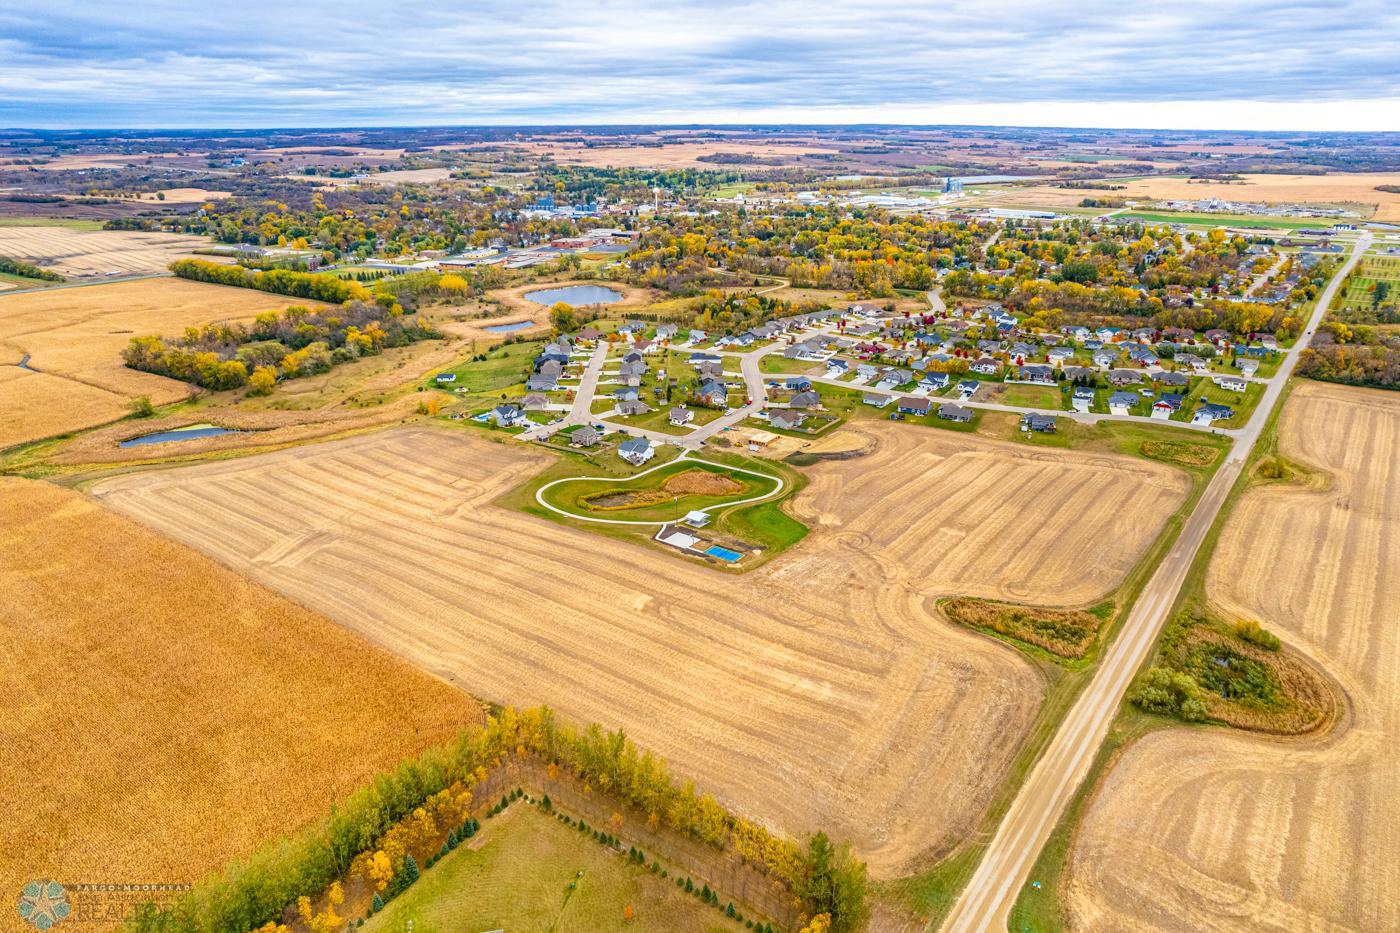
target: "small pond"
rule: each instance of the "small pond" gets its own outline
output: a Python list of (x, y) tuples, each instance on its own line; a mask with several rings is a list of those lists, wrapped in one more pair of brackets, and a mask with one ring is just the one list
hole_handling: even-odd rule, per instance
[(484, 328), (486, 332), (493, 333), (508, 333), (525, 329), (533, 325), (532, 321), (527, 320), (515, 322), (487, 326)]
[(145, 435), (120, 442), (119, 446), (126, 447), (147, 444), (154, 444), (188, 440), (234, 433), (246, 433), (208, 424), (198, 424), (167, 431), (154, 433)]
[(529, 301), (542, 305), (549, 306), (562, 301), (575, 307), (615, 303), (623, 300), (623, 295), (614, 289), (595, 285), (576, 285), (558, 288), (527, 292), (523, 297)]

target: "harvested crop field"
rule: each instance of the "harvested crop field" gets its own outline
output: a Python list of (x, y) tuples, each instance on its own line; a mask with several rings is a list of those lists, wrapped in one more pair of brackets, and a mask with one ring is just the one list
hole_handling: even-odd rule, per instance
[(0, 407), (11, 420), (0, 446), (101, 424), (125, 414), (128, 401), (144, 394), (158, 405), (187, 398), (193, 390), (183, 382), (125, 368), (120, 355), (134, 335), (177, 335), (186, 328), (222, 320), (248, 320), (261, 312), (309, 302), (259, 292), (170, 278), (161, 278), (0, 296), (0, 353), (6, 357), (30, 355), (29, 366), (43, 373), (52, 392), (41, 391), (39, 383), (0, 379)]
[(126, 398), (106, 390), (68, 379), (9, 365), (0, 367), (0, 421), (0, 449), (72, 430), (119, 419), (128, 413)]
[(1155, 524), (1123, 518), (1131, 501), (1164, 518), (1186, 490), (1169, 470), (1138, 461), (1020, 453), (1008, 444), (879, 426), (877, 449), (863, 459), (818, 465), (793, 510), (815, 527), (801, 545), (748, 575), (726, 577), (628, 542), (561, 525), (491, 504), (546, 461), (543, 455), (439, 427), (408, 428), (251, 458), (114, 478), (94, 488), (102, 500), (341, 621), (430, 670), (451, 673), (483, 698), (524, 705), (548, 703), (572, 719), (617, 725), (737, 809), (792, 832), (822, 827), (853, 840), (878, 874), (889, 875), (914, 855), (950, 845), (971, 830), (1014, 755), (1038, 705), (1043, 685), (1031, 665), (1006, 646), (937, 619), (932, 602), (940, 595), (1018, 593), (1054, 602), (1101, 595), (1114, 586), (1156, 532)]
[(90, 231), (61, 226), (0, 226), (0, 255), (20, 259), (70, 278), (163, 274), (171, 261), (192, 256), (194, 250), (206, 248), (212, 243), (207, 237), (144, 231)]
[(469, 695), (374, 647), (318, 615), (77, 493), (35, 480), (0, 479), (0, 592), (5, 593), (5, 662), (1, 668), (0, 785), (6, 819), (0, 825), (0, 888), (9, 897), (33, 877), (86, 882), (190, 882), (324, 813), (330, 804), (402, 758), (449, 737), (481, 713)]
[(1225, 528), (1207, 582), (1208, 594), (1224, 617), (1256, 617), (1341, 682), (1350, 702), (1349, 720), (1325, 735), (1285, 740), (1215, 730), (1164, 729), (1139, 741), (1107, 776), (1085, 818), (1071, 858), (1067, 903), (1076, 927), (1084, 929), (1271, 930), (1395, 930), (1400, 923), (1400, 690), (1400, 490), (1395, 453), (1400, 447), (1400, 396), (1380, 391), (1303, 383), (1285, 405), (1279, 445), (1284, 456), (1327, 474), (1319, 483), (1256, 487), (1238, 503)]

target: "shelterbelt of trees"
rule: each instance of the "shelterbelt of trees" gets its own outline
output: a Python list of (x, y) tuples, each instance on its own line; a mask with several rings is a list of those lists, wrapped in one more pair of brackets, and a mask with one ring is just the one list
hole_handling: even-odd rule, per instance
[(851, 933), (862, 928), (867, 915), (865, 866), (843, 845), (834, 845), (819, 832), (804, 846), (724, 810), (709, 794), (698, 794), (693, 782), (675, 783), (664, 761), (636, 748), (622, 732), (606, 732), (595, 724), (581, 731), (558, 722), (548, 707), (519, 711), (506, 707), (479, 728), (463, 732), (455, 742), (406, 761), (338, 804), (325, 818), (288, 839), (280, 839), (189, 890), (162, 909), (150, 903), (139, 907), (127, 928), (132, 933), (240, 933), (277, 921), (285, 909), (302, 898), (316, 897), (351, 873), (364, 873), (372, 882), (394, 878), (406, 869), (410, 853), (396, 829), (404, 820), (461, 820), (471, 801), (471, 789), (486, 779), (490, 769), (510, 756), (536, 755), (555, 768), (567, 769), (591, 787), (640, 808), (649, 819), (722, 850), (731, 848), (800, 899), (807, 915), (828, 915), (832, 933)]
[(410, 315), (369, 302), (354, 299), (340, 306), (316, 309), (298, 306), (259, 315), (251, 325), (220, 323), (189, 329), (180, 337), (141, 336), (133, 338), (123, 354), (126, 365), (132, 368), (190, 382), (211, 390), (225, 390), (250, 385), (253, 394), (269, 393), (277, 381), (324, 372), (339, 363), (379, 353), (388, 348), (439, 335)]
[(735, 272), (783, 276), (795, 286), (855, 290), (877, 297), (892, 295), (895, 288), (926, 289), (935, 283), (937, 270), (977, 257), (981, 242), (995, 229), (989, 225), (943, 221), (921, 216), (897, 216), (878, 210), (850, 212), (836, 207), (810, 207), (774, 216), (752, 216), (742, 209), (727, 209), (713, 215), (662, 217), (645, 232), (628, 258), (628, 267), (637, 283), (678, 290), (677, 270), (719, 267)]
[(1323, 381), (1400, 390), (1400, 333), (1376, 327), (1329, 321), (1316, 335), (1307, 349), (1301, 354), (1298, 365), (1299, 374)]

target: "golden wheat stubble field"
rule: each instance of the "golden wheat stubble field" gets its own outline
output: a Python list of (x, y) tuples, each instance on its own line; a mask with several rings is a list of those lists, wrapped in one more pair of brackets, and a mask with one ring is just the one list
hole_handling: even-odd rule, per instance
[(320, 304), (256, 291), (169, 278), (152, 279), (0, 296), (0, 352), (7, 358), (29, 354), (28, 365), (43, 374), (38, 380), (32, 372), (20, 377), (0, 366), (0, 411), (0, 448), (109, 422), (126, 414), (131, 400), (143, 394), (159, 405), (188, 398), (194, 390), (184, 382), (126, 368), (120, 355), (134, 335), (177, 336), (187, 327), (227, 320), (246, 321), (267, 310), (280, 310), (292, 304)]
[(162, 274), (173, 260), (192, 255), (195, 250), (209, 247), (211, 241), (207, 237), (148, 231), (81, 230), (56, 225), (52, 226), (0, 226), (0, 254), (28, 262), (68, 277)]
[(544, 455), (424, 425), (228, 462), (115, 478), (93, 489), (106, 503), (282, 591), (489, 700), (526, 705), (548, 703), (576, 721), (617, 725), (738, 810), (794, 833), (821, 827), (853, 840), (878, 874), (887, 876), (918, 854), (950, 845), (972, 829), (1038, 709), (1043, 685), (1031, 666), (1009, 648), (934, 618), (936, 596), (955, 592), (1050, 601), (1088, 600), (1113, 588), (1158, 530), (1133, 512), (1165, 517), (1184, 496), (1185, 483), (1169, 470), (1134, 460), (1081, 459), (1064, 453), (1027, 454), (1001, 443), (932, 431), (871, 428), (879, 446), (864, 458), (817, 466), (793, 510), (814, 530), (797, 548), (756, 572), (735, 578), (654, 550), (509, 510), (492, 501), (545, 463)]
[(1287, 402), (1280, 431), (1283, 455), (1326, 474), (1318, 483), (1261, 487), (1247, 493), (1228, 520), (1208, 577), (1208, 595), (1226, 617), (1257, 617), (1337, 679), (1352, 704), (1348, 719), (1327, 735), (1281, 740), (1214, 729), (1167, 729), (1140, 739), (1109, 774), (1084, 818), (1072, 857), (1066, 901), (1078, 929), (1269, 930), (1400, 930), (1400, 665), (1400, 397), (1381, 391), (1303, 383)]
[(72, 490), (36, 481), (0, 478), (0, 591), (3, 595), (0, 679), (0, 813), (0, 895), (8, 899), (35, 877), (86, 883), (189, 882), (322, 815), (332, 803), (408, 755), (448, 739), (481, 715), (469, 695), (372, 645), (336, 624)]

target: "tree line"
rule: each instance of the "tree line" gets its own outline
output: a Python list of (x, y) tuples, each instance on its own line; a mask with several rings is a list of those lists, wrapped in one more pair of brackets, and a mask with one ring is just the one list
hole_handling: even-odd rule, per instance
[(580, 730), (559, 722), (548, 707), (519, 711), (506, 706), (480, 726), (462, 732), (454, 741), (406, 760), (334, 806), (329, 814), (296, 834), (276, 840), (162, 906), (142, 904), (127, 926), (128, 933), (242, 933), (276, 921), (288, 906), (320, 895), (354, 869), (375, 880), (392, 879), (402, 873), (412, 839), (429, 833), (428, 824), (449, 825), (464, 818), (472, 787), (484, 780), (489, 769), (511, 755), (534, 755), (575, 774), (584, 784), (632, 804), (648, 814), (648, 823), (659, 823), (723, 850), (730, 847), (800, 897), (808, 914), (830, 914), (832, 931), (847, 933), (860, 929), (866, 915), (866, 870), (846, 845), (835, 845), (823, 832), (801, 845), (724, 810), (711, 795), (698, 793), (692, 781), (674, 782), (664, 761), (636, 748), (621, 730), (609, 733), (596, 724)]

